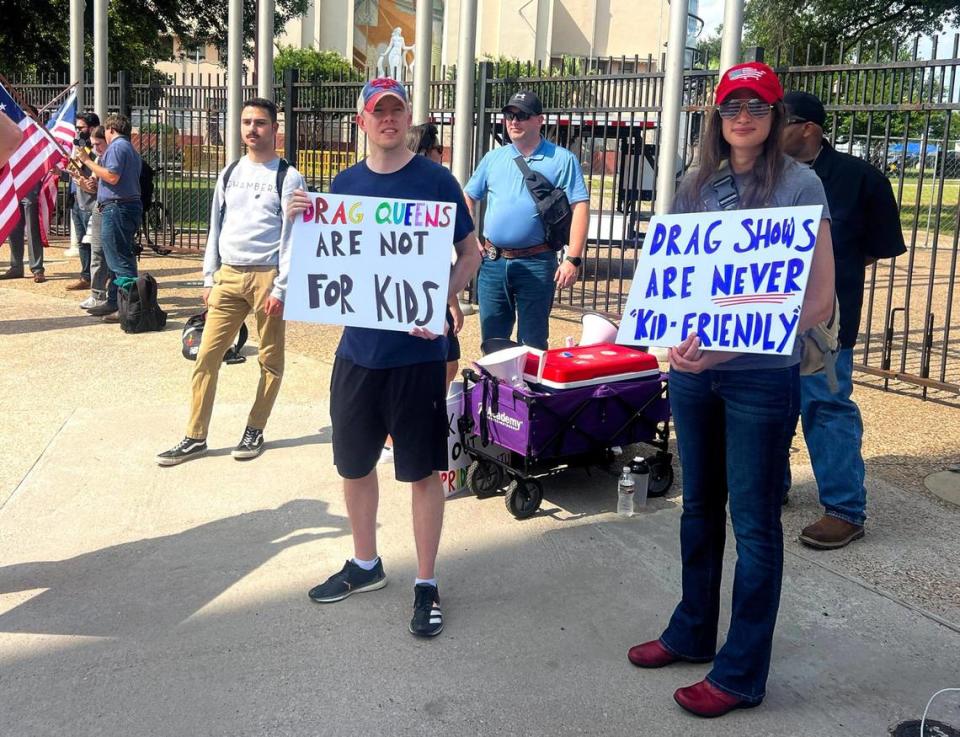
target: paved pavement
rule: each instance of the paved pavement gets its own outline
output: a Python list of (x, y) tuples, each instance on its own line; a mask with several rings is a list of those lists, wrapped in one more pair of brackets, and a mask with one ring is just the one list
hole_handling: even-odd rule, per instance
[[(671, 702), (672, 690), (702, 678), (705, 666), (680, 665), (655, 672), (636, 671), (625, 659), (626, 648), (660, 632), (679, 593), (678, 498), (655, 500), (645, 514), (626, 521), (615, 517), (615, 478), (573, 471), (549, 481), (541, 515), (523, 522), (512, 520), (499, 498), (449, 500), (439, 573), (448, 629), (436, 641), (416, 641), (406, 632), (415, 569), (407, 491), (382, 470), (380, 547), (391, 583), (386, 589), (328, 606), (312, 605), (305, 591), (341, 565), (350, 550), (345, 508), (331, 458), (326, 400), (330, 363), (293, 351), (268, 436), (270, 448), (253, 463), (234, 462), (228, 450), (239, 438), (257, 375), (256, 360), (223, 369), (211, 437), (212, 457), (165, 470), (151, 458), (182, 435), (190, 364), (179, 356), (179, 324), (162, 333), (132, 336), (80, 314), (74, 302), (32, 289), (0, 288), (0, 433), (0, 612), (0, 736), (113, 735), (120, 737), (227, 735), (776, 735), (804, 736), (883, 735), (900, 720), (918, 717), (933, 690), (960, 685), (960, 596), (956, 574), (960, 510), (871, 477), (871, 532), (841, 555), (819, 555), (788, 540), (784, 594), (767, 699), (760, 708), (708, 723), (688, 716)], [(796, 489), (784, 523), (792, 531), (816, 511), (809, 467), (795, 468)], [(936, 706), (937, 718), (960, 725), (960, 698)], [(919, 597), (911, 580), (936, 589)]]

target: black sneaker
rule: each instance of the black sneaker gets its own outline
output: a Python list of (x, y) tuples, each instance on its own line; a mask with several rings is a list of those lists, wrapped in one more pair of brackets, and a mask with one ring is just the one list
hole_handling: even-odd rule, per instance
[(241, 440), (231, 454), (234, 459), (251, 459), (260, 455), (264, 446), (264, 440), (262, 430), (247, 426)]
[(387, 581), (382, 564), (382, 560), (378, 559), (377, 563), (372, 570), (366, 571), (351, 560), (347, 560), (343, 569), (309, 591), (309, 598), (318, 603), (333, 603), (346, 598), (352, 594), (380, 589), (386, 586)]
[(415, 593), (414, 612), (409, 627), (409, 631), (416, 636), (425, 637), (433, 637), (441, 633), (443, 629), (443, 620), (437, 587), (423, 583), (415, 585)]
[(156, 456), (157, 463), (162, 466), (170, 466), (179, 464), (188, 460), (206, 455), (208, 449), (205, 440), (185, 437), (178, 444), (169, 450), (161, 453)]
[(106, 301), (104, 304), (91, 308), (87, 310), (89, 315), (102, 317), (108, 315), (118, 312), (118, 308), (117, 304), (113, 304)]

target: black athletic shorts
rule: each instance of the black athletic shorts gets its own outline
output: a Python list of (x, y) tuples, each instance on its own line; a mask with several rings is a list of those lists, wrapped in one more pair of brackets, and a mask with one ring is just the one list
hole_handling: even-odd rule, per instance
[(448, 469), (446, 400), (444, 394), (446, 365), (442, 360), (389, 369), (370, 369), (359, 366), (347, 359), (337, 357), (333, 366), (330, 406), (334, 463), (342, 478), (357, 479), (367, 475), (375, 468), (387, 435), (393, 438), (395, 476), (398, 481), (413, 482), (427, 478), (435, 471)]
[(447, 362), (459, 361), (461, 355), (461, 349), (458, 337), (455, 332), (454, 327), (454, 320), (449, 307), (446, 313), (446, 320), (449, 328), (446, 336), (448, 340), (448, 347)]

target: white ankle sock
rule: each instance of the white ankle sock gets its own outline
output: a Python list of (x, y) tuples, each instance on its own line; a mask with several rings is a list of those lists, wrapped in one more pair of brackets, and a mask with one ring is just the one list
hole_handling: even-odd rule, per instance
[(419, 578), (415, 578), (415, 586), (421, 584), (429, 585), (437, 588), (437, 578), (425, 579)]
[(373, 569), (376, 565), (380, 559), (378, 555), (377, 557), (371, 560), (362, 560), (355, 557), (352, 558), (352, 562), (353, 562), (364, 570), (369, 571)]

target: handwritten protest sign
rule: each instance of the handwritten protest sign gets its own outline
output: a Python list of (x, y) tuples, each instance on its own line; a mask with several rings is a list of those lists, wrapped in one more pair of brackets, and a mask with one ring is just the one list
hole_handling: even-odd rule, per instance
[(792, 353), (822, 210), (822, 206), (810, 206), (656, 216), (651, 220), (618, 333), (617, 343), (672, 348), (694, 331), (699, 335), (703, 349), (782, 355)]
[(292, 253), (284, 315), (286, 319), (408, 332), (416, 326), (442, 335), (444, 328), (456, 208), (453, 203), (320, 194), (311, 195), (314, 205), (297, 218), (292, 230)]

